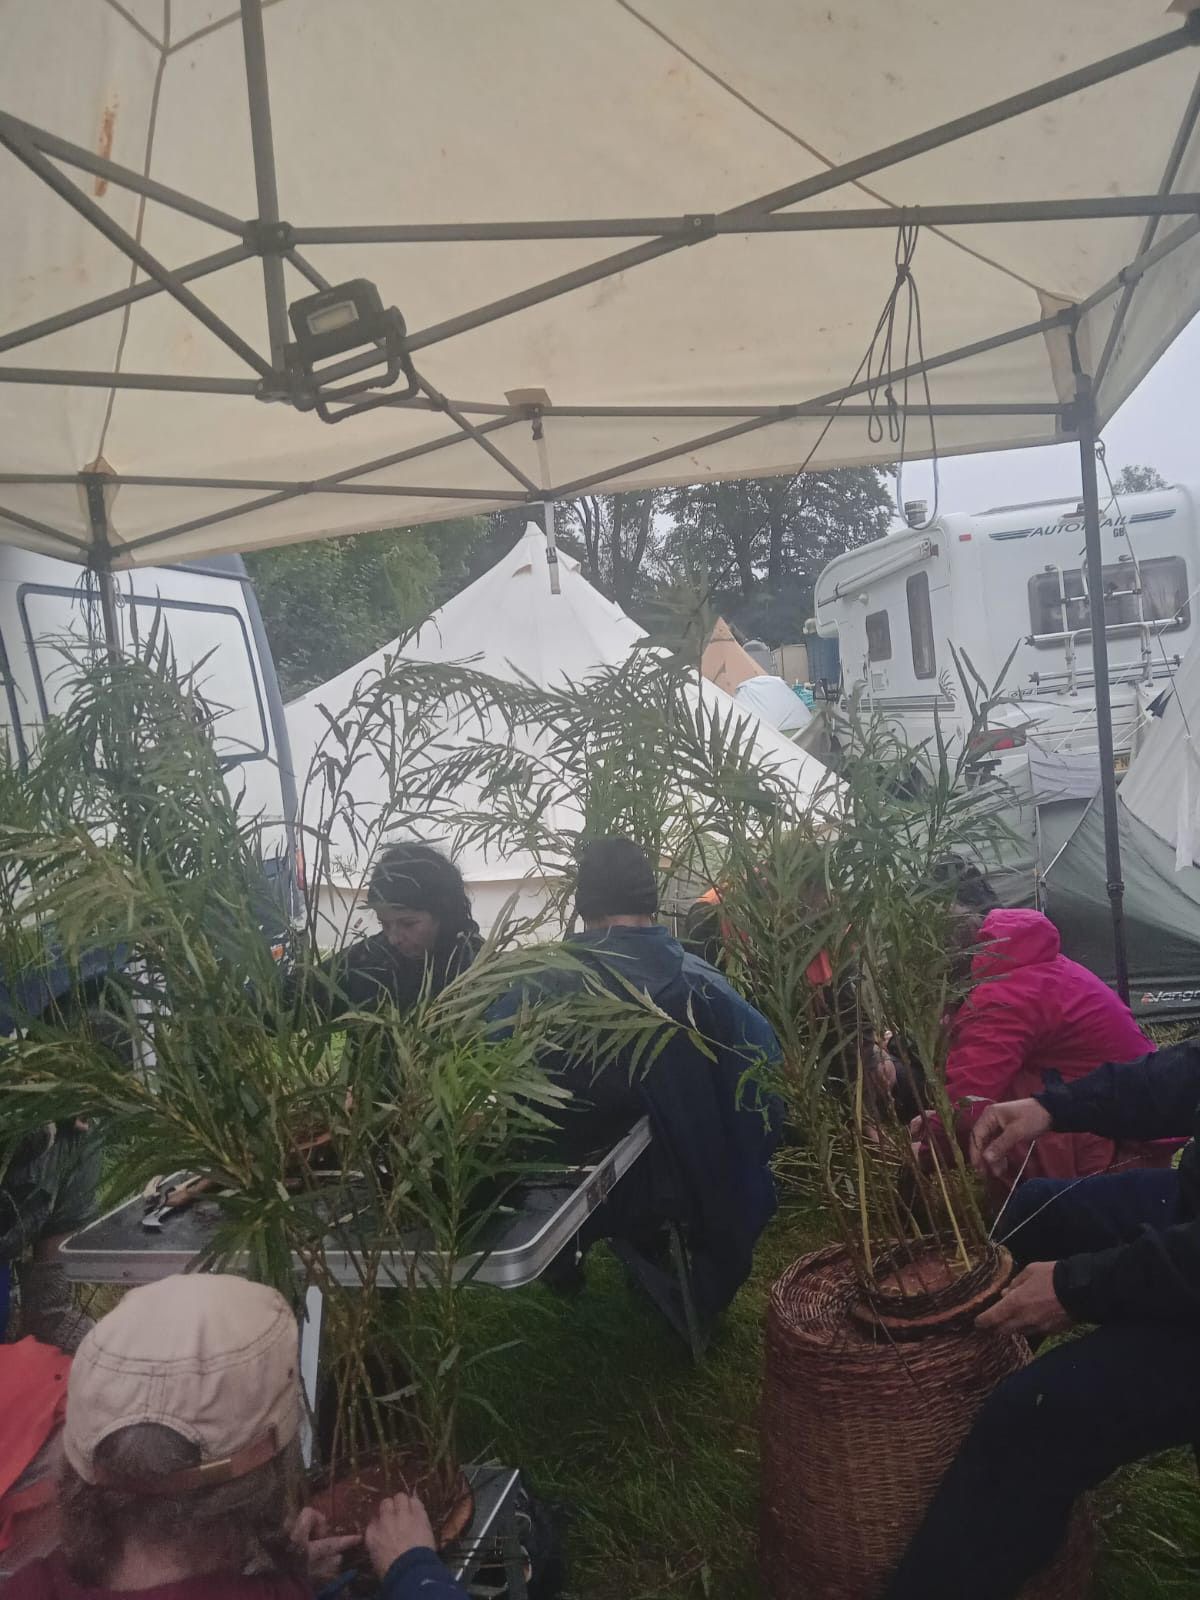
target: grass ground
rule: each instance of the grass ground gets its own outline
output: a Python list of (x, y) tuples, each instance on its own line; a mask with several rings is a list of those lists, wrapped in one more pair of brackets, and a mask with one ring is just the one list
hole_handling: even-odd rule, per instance
[[(600, 1248), (588, 1259), (588, 1287), (578, 1299), (566, 1302), (537, 1287), (514, 1295), (480, 1291), (480, 1342), (520, 1341), (488, 1365), (491, 1413), (475, 1419), (473, 1445), (478, 1452), (524, 1467), (536, 1493), (565, 1507), (568, 1517), (572, 1600), (759, 1600), (756, 1572), (757, 1423), (762, 1324), (769, 1284), (788, 1262), (826, 1236), (818, 1213), (792, 1211), (781, 1216), (763, 1240), (754, 1276), (736, 1301), (704, 1362), (697, 1368), (648, 1303), (626, 1286), (620, 1266)], [(1200, 1594), (1200, 1486), (1190, 1454), (1149, 1462), (1119, 1476), (1096, 1498), (1102, 1550), (1094, 1600), (1180, 1600)]]

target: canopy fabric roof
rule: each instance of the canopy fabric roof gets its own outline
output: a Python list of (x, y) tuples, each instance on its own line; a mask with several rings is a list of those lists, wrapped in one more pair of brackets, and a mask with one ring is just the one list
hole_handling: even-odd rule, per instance
[[(0, 0), (0, 539), (100, 563), (143, 564), (455, 515), (557, 495), (894, 460), (932, 452), (944, 453), (1034, 444), (1074, 436), (1080, 373), (1093, 380), (1098, 418), (1107, 419), (1200, 305), (1200, 152), (1194, 18), (1166, 15), (1162, 0), (903, 0), (553, 0), (266, 0)], [(406, 319), (418, 394), (329, 426), (294, 405), (283, 375), (287, 304), (321, 285), (367, 278)], [(897, 225), (918, 223), (911, 279), (896, 276)], [(866, 355), (891, 292), (900, 291), (895, 338)], [(912, 280), (920, 294), (922, 344), (905, 339)], [(902, 379), (924, 353), (930, 387)]]
[(723, 618), (718, 618), (709, 635), (699, 662), (701, 674), (707, 679), (731, 694), (746, 680), (763, 675), (763, 670), (743, 648)]
[[(560, 593), (551, 593), (543, 534), (533, 523), (511, 552), (433, 615), (410, 640), (392, 643), (286, 707), (289, 737), (298, 778), (303, 782), (317, 747), (330, 733), (321, 705), (335, 717), (350, 703), (356, 685), (395, 658), (469, 665), (503, 682), (529, 680), (545, 689), (579, 681), (605, 667), (618, 666), (645, 637), (644, 631), (588, 582), (574, 559), (560, 554)], [(792, 782), (803, 799), (820, 794), (823, 805), (834, 802), (837, 787), (821, 760), (801, 750), (755, 713), (737, 706), (721, 689), (702, 680), (694, 691), (708, 717), (725, 719), (730, 713), (751, 725), (754, 754), (784, 782)], [(538, 874), (533, 856), (521, 852), (504, 855), (469, 849), (455, 859), (473, 889), (495, 881), (510, 883)], [(387, 776), (381, 764), (365, 757), (355, 769), (353, 796), (359, 820), (370, 823), (388, 802)], [(356, 884), (366, 866), (347, 837), (332, 840), (333, 859), (343, 864), (345, 885)], [(561, 830), (577, 829), (582, 819), (573, 796), (565, 794), (548, 808), (548, 825)], [(445, 746), (480, 735), (478, 723), (472, 718), (468, 727), (448, 726)], [(478, 795), (463, 796), (464, 808), (476, 809)], [(304, 806), (315, 814), (318, 796), (312, 793)]]

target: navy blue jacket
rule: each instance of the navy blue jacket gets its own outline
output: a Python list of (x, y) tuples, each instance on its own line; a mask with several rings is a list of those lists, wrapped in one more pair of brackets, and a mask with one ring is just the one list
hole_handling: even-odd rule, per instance
[(380, 1600), (460, 1600), (468, 1593), (451, 1575), (446, 1567), (431, 1548), (417, 1548), (408, 1552), (393, 1563), (385, 1575), (379, 1590)]
[[(548, 1062), (552, 1075), (569, 1088), (584, 1111), (566, 1124), (567, 1138), (577, 1146), (610, 1141), (648, 1112), (654, 1131), (654, 1152), (666, 1181), (670, 1214), (686, 1228), (692, 1269), (692, 1292), (701, 1317), (712, 1317), (726, 1306), (750, 1272), (755, 1243), (777, 1207), (770, 1162), (782, 1128), (782, 1105), (745, 1080), (748, 1071), (779, 1058), (779, 1044), (769, 1023), (708, 963), (688, 952), (661, 925), (642, 927), (621, 926), (571, 937), (567, 946), (619, 994), (623, 983), (647, 994), (682, 1030), (670, 1030), (661, 1050), (646, 1072), (636, 1076), (628, 1060), (618, 1059), (597, 1076), (590, 1062)], [(545, 988), (556, 991), (575, 980), (558, 973), (546, 975)], [(692, 1030), (707, 1042), (704, 1051), (682, 1029)], [(503, 1010), (510, 1016), (520, 999), (512, 996)]]
[(1097, 1133), (1113, 1139), (1150, 1140), (1191, 1134), (1193, 1142), (1184, 1149), (1179, 1165), (1179, 1205), (1173, 1225), (1161, 1229), (1147, 1228), (1130, 1243), (1062, 1258), (1055, 1267), (1054, 1286), (1059, 1300), (1076, 1321), (1097, 1322), (1128, 1319), (1200, 1321), (1200, 1157), (1195, 1140), (1200, 1134), (1200, 1039), (1166, 1047), (1131, 1064), (1105, 1064), (1082, 1078), (1050, 1086), (1036, 1097), (1050, 1113), (1055, 1131)]

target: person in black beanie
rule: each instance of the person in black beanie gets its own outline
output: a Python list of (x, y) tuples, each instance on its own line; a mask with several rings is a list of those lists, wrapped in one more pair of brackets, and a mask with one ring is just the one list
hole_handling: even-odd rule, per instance
[(369, 1010), (389, 1003), (402, 1010), (413, 1006), (424, 991), (435, 995), (470, 966), (482, 942), (461, 874), (451, 861), (430, 845), (406, 841), (385, 847), (371, 874), (366, 902), (380, 922), (380, 932), (340, 950), (308, 973), (308, 994), (323, 1015), (332, 1019), (351, 1010)]
[(580, 857), (576, 881), (575, 912), (588, 930), (601, 930), (617, 926), (653, 926), (658, 908), (658, 887), (653, 867), (644, 850), (629, 838), (614, 836), (598, 840), (585, 848)]
[[(586, 1060), (547, 1062), (548, 1069), (574, 1096), (562, 1123), (563, 1149), (575, 1152), (615, 1142), (639, 1117), (649, 1114), (655, 1138), (650, 1150), (593, 1216), (579, 1242), (583, 1249), (597, 1236), (636, 1248), (643, 1269), (659, 1258), (663, 1225), (672, 1221), (684, 1234), (696, 1311), (707, 1321), (723, 1309), (750, 1271), (755, 1243), (777, 1205), (770, 1163), (782, 1126), (781, 1105), (754, 1085), (754, 1069), (778, 1061), (779, 1044), (767, 1020), (741, 997), (715, 968), (688, 951), (657, 921), (658, 895), (655, 870), (644, 850), (629, 838), (609, 837), (590, 843), (579, 856), (574, 907), (584, 929), (567, 937), (567, 946), (618, 995), (631, 987), (647, 995), (672, 1023), (648, 1068), (623, 1055), (599, 1072)], [(559, 991), (573, 979), (559, 972), (546, 974), (538, 988)], [(496, 1014), (513, 1017), (528, 994), (511, 995)]]

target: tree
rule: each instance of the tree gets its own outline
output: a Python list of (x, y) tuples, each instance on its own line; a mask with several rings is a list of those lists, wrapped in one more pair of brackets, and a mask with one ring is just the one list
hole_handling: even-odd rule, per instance
[[(657, 585), (651, 563), (660, 539), (658, 522), (665, 495), (659, 490), (584, 497), (558, 504), (556, 511), (556, 544), (578, 559), (588, 580), (627, 611), (636, 611), (651, 598)], [(530, 522), (544, 528), (544, 512), (541, 504), (493, 514), (487, 543), (497, 560)]]
[(816, 576), (834, 555), (883, 536), (895, 510), (885, 471), (873, 468), (850, 468), (824, 473), (710, 484), (672, 491), (664, 497), (663, 510), (671, 522), (653, 553), (660, 578), (701, 565), (709, 572), (711, 600), (742, 630), (776, 644), (797, 640), (810, 613)]
[(288, 699), (330, 678), (377, 649), (420, 620), (471, 581), (474, 550), (485, 540), (488, 525), (473, 518), (412, 529), (395, 529), (303, 543), (247, 554), (246, 564), (258, 596), (284, 696)]
[(590, 579), (624, 609), (629, 610), (644, 587), (646, 557), (654, 545), (656, 513), (663, 498), (656, 490), (603, 496), (585, 496), (564, 506), (564, 532), (577, 534), (583, 545), (585, 570)]
[(1170, 487), (1156, 468), (1143, 465), (1125, 465), (1113, 482), (1113, 491), (1118, 494), (1140, 493)]

